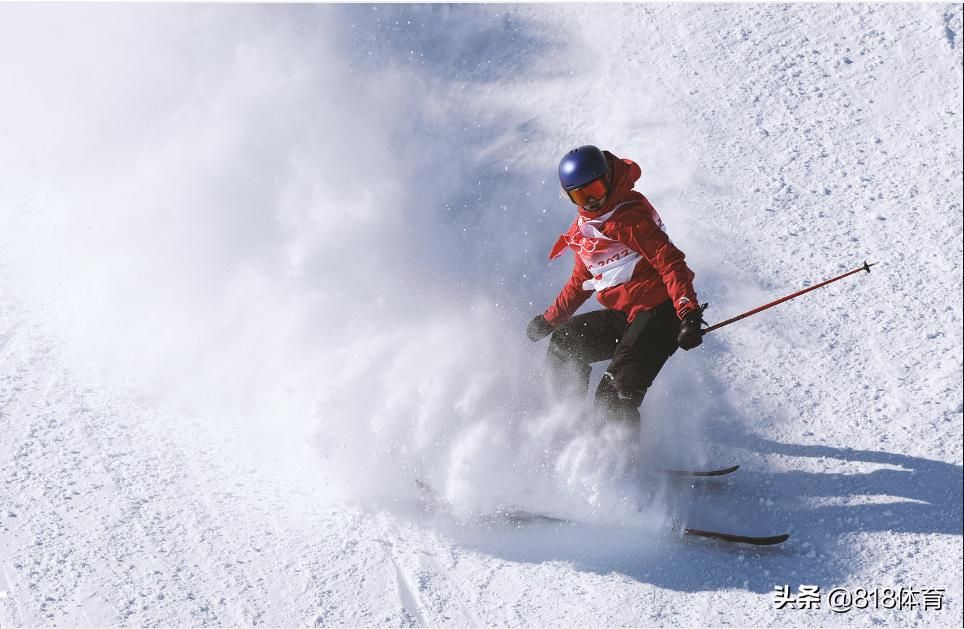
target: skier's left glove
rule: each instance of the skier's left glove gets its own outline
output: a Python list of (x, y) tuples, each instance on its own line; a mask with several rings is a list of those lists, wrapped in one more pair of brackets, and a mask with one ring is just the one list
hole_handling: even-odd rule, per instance
[(689, 350), (699, 346), (702, 342), (703, 331), (701, 327), (703, 310), (700, 307), (689, 312), (684, 316), (678, 336), (678, 343), (679, 347), (685, 350)]
[(531, 320), (527, 327), (526, 333), (531, 342), (536, 342), (553, 332), (554, 327), (548, 322), (544, 316), (540, 314)]

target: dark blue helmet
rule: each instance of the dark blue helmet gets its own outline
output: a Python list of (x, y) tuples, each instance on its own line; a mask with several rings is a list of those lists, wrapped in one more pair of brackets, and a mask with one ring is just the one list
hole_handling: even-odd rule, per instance
[(608, 170), (608, 161), (603, 152), (595, 146), (585, 145), (569, 151), (560, 162), (558, 170), (560, 182), (564, 190), (569, 191), (582, 187), (595, 180), (605, 176)]

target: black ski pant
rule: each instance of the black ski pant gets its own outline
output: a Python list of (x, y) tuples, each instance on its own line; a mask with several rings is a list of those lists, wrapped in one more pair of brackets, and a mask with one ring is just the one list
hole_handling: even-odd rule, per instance
[(639, 422), (639, 408), (646, 393), (666, 361), (678, 348), (677, 339), (681, 325), (671, 301), (667, 300), (653, 310), (639, 312), (631, 324), (623, 312), (607, 309), (594, 311), (576, 316), (552, 333), (548, 351), (550, 382), (557, 396), (581, 400), (588, 389), (592, 363), (604, 360), (611, 360), (595, 394), (596, 413), (609, 421)]

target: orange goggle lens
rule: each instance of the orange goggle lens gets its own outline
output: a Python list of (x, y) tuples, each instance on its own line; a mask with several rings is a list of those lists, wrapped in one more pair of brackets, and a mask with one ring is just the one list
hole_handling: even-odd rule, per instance
[(584, 206), (591, 200), (600, 200), (607, 194), (608, 190), (603, 179), (597, 179), (582, 187), (567, 191), (566, 192), (572, 202), (580, 206)]

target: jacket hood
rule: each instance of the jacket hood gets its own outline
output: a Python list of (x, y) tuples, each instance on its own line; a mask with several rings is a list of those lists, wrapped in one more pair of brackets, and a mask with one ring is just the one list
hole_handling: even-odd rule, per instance
[(641, 167), (632, 160), (619, 158), (608, 151), (602, 151), (608, 160), (611, 175), (610, 190), (604, 205), (598, 212), (587, 212), (582, 207), (578, 207), (578, 213), (586, 219), (594, 219), (611, 211), (617, 204), (623, 200), (633, 188), (635, 184), (641, 177)]

